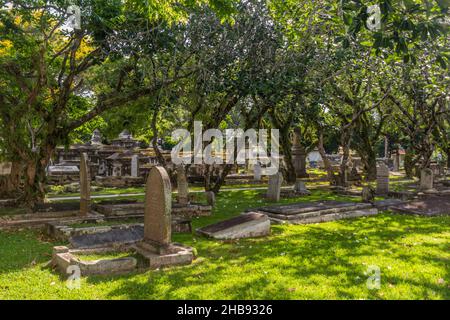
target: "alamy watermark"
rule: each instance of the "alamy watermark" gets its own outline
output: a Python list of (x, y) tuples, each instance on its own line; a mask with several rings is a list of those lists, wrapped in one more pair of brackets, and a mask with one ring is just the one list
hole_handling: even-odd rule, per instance
[(81, 28), (81, 11), (79, 6), (75, 5), (70, 5), (67, 9), (67, 14), (69, 15), (67, 23), (68, 27), (69, 27), (75, 30), (80, 30)]
[[(224, 134), (218, 129), (209, 129), (203, 132), (203, 125), (201, 121), (194, 121), (193, 142), (191, 137), (191, 133), (185, 129), (177, 129), (172, 132), (172, 139), (180, 142), (172, 149), (171, 156), (172, 161), (175, 165), (182, 164), (244, 164), (261, 165), (261, 173), (265, 175), (272, 175), (278, 173), (280, 159), (279, 150), (279, 129), (270, 129), (270, 141), (267, 129), (249, 129), (245, 131), (242, 129), (226, 129)], [(205, 142), (210, 142), (207, 146), (203, 148)], [(269, 148), (269, 140), (270, 142), (270, 151)]]
[(379, 267), (375, 265), (370, 265), (365, 273), (368, 277), (366, 281), (367, 288), (370, 290), (376, 290), (380, 289), (381, 285), (381, 271)]
[(77, 265), (69, 265), (66, 270), (66, 272), (69, 276), (66, 282), (66, 285), (68, 289), (72, 290), (81, 288), (81, 270), (79, 266)]

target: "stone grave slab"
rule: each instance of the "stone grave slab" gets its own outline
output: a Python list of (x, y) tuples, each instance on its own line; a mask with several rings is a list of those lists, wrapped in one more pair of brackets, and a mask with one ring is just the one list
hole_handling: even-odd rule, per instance
[(410, 214), (414, 214), (427, 216), (446, 215), (450, 215), (450, 197), (446, 196), (427, 196), (422, 199), (399, 205), (391, 207), (391, 210), (401, 213)]
[(345, 202), (330, 200), (326, 200), (324, 201), (308, 202), (274, 206), (268, 206), (259, 208), (253, 211), (255, 211), (266, 214), (274, 222), (283, 222), (295, 224), (301, 224), (314, 223), (337, 220), (339, 219), (363, 216), (378, 214), (378, 210), (368, 203)]
[(266, 236), (270, 234), (270, 221), (267, 215), (254, 212), (250, 212), (245, 214), (201, 228), (197, 229), (197, 233), (203, 235), (217, 239), (227, 240), (230, 239), (235, 239)]

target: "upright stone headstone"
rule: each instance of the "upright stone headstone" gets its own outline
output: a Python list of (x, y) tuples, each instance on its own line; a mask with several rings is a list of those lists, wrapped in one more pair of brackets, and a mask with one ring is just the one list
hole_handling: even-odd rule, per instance
[(363, 186), (362, 191), (362, 195), (361, 193), (362, 198), (362, 202), (369, 203), (373, 203), (375, 197), (373, 189), (369, 186)]
[(300, 178), (305, 177), (307, 176), (306, 169), (306, 152), (304, 147), (302, 146), (301, 141), (301, 134), (298, 128), (294, 129), (293, 139), (291, 152), (292, 156), (292, 159), (293, 165), (295, 169), (296, 177)]
[(0, 175), (9, 175), (11, 174), (12, 166), (12, 162), (3, 162), (1, 163), (0, 164)]
[(421, 169), (420, 185), (420, 189), (423, 191), (425, 191), (433, 189), (433, 172), (431, 169), (427, 168), (422, 170)]
[(90, 202), (91, 198), (90, 193), (90, 170), (88, 164), (88, 158), (87, 153), (82, 153), (80, 159), (80, 215), (87, 215), (89, 211), (90, 207)]
[(305, 194), (310, 194), (309, 190), (306, 187), (305, 181), (302, 179), (297, 179), (294, 186), (294, 190), (296, 193)]
[(177, 200), (178, 198), (178, 203), (183, 205), (187, 205), (189, 201), (189, 194), (188, 183), (185, 170), (184, 165), (181, 164), (177, 166), (177, 185), (178, 193)]
[(144, 241), (151, 245), (157, 253), (162, 253), (166, 247), (170, 246), (171, 238), (171, 207), (172, 203), (171, 198), (171, 186), (170, 179), (165, 169), (159, 166), (155, 166), (151, 170), (147, 180), (146, 187), (144, 217)]
[(262, 177), (262, 168), (260, 163), (256, 163), (254, 166), (254, 180), (259, 181), (261, 181)]
[(139, 155), (134, 155), (132, 156), (131, 165), (131, 176), (136, 177), (138, 177), (139, 167)]
[(393, 166), (393, 170), (394, 172), (398, 172), (400, 169), (400, 156), (398, 152), (399, 151), (397, 151), (394, 156)]
[(95, 129), (92, 134), (91, 139), (91, 145), (101, 145), (102, 143), (102, 139), (100, 131), (97, 129)]
[(381, 163), (377, 168), (377, 182), (376, 193), (379, 194), (387, 194), (389, 191), (389, 168), (383, 163)]
[(276, 174), (269, 176), (269, 181), (267, 193), (267, 198), (270, 200), (275, 201), (279, 201), (280, 199), (281, 186), (283, 181), (283, 177), (281, 172), (277, 172)]
[(211, 191), (207, 191), (205, 194), (206, 196), (207, 204), (211, 206), (214, 206), (215, 204), (215, 193)]

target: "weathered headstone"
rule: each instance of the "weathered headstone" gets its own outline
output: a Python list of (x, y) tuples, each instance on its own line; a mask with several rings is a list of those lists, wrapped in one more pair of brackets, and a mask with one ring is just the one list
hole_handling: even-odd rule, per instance
[(305, 194), (309, 194), (310, 193), (309, 191), (306, 187), (305, 181), (301, 179), (297, 179), (294, 186), (294, 191), (297, 193)]
[(254, 180), (259, 181), (261, 181), (262, 175), (262, 168), (260, 163), (256, 163), (254, 166)]
[(90, 209), (90, 202), (91, 198), (90, 193), (90, 170), (88, 164), (88, 158), (87, 153), (82, 153), (80, 159), (80, 215), (87, 215)]
[(296, 176), (297, 177), (299, 178), (307, 176), (306, 169), (306, 153), (305, 149), (301, 143), (301, 134), (298, 128), (294, 129), (292, 147), (291, 153), (292, 155), (292, 162), (295, 170)]
[(132, 156), (131, 165), (131, 176), (136, 177), (138, 176), (139, 168), (139, 155), (134, 155)]
[(281, 172), (277, 172), (276, 174), (269, 176), (269, 180), (267, 194), (267, 198), (270, 200), (275, 201), (279, 201), (280, 199), (281, 186), (283, 181), (283, 177)]
[(12, 162), (2, 162), (4, 163), (0, 163), (0, 175), (10, 175), (11, 173), (12, 166)]
[(361, 193), (362, 198), (362, 202), (369, 203), (373, 203), (375, 198), (374, 191), (370, 186), (363, 186), (362, 191), (362, 195)]
[(387, 194), (389, 191), (389, 168), (383, 163), (381, 163), (377, 168), (377, 182), (376, 193), (379, 194)]
[(178, 193), (177, 197), (178, 199), (178, 203), (182, 205), (187, 205), (189, 201), (189, 194), (188, 183), (185, 169), (183, 164), (177, 166), (177, 187)]
[(92, 134), (91, 139), (91, 144), (94, 145), (98, 145), (102, 144), (102, 139), (100, 131), (97, 129), (95, 129)]
[(393, 167), (393, 171), (396, 172), (398, 172), (400, 169), (400, 156), (398, 152), (397, 151), (394, 155)]
[(151, 170), (147, 180), (146, 189), (144, 215), (144, 241), (150, 244), (158, 254), (164, 252), (165, 248), (170, 245), (171, 239), (171, 207), (172, 203), (171, 198), (171, 186), (170, 179), (165, 169), (159, 166), (155, 166)]
[(420, 185), (420, 189), (423, 191), (427, 191), (433, 189), (433, 171), (431, 170), (432, 169), (426, 168), (422, 170), (421, 169)]
[(205, 194), (206, 196), (207, 204), (211, 206), (214, 206), (215, 204), (215, 193), (211, 191), (207, 191)]

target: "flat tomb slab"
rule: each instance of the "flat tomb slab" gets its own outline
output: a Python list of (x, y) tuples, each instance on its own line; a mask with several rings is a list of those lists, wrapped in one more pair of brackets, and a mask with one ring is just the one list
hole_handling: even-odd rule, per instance
[[(132, 202), (134, 203), (108, 204), (99, 204), (95, 205), (95, 210), (100, 213), (105, 215), (106, 217), (123, 216), (139, 216), (144, 214), (144, 202)], [(211, 215), (212, 210), (212, 206), (201, 204), (197, 204), (193, 203), (185, 205), (180, 205), (176, 203), (172, 203), (172, 214), (182, 216), (188, 217), (207, 216)]]
[(332, 200), (328, 200), (324, 201), (310, 202), (298, 203), (283, 205), (269, 206), (258, 208), (257, 210), (269, 213), (283, 215), (287, 216), (320, 211), (325, 214), (329, 211), (329, 213), (334, 212), (362, 209), (370, 208), (373, 206), (367, 203), (345, 202), (336, 201)]
[(421, 200), (413, 201), (409, 203), (404, 204), (391, 207), (391, 209), (397, 212), (409, 214), (415, 214), (429, 216), (442, 215), (446, 215), (450, 214), (450, 197), (444, 196), (429, 196)]
[(376, 201), (373, 203), (374, 207), (375, 207), (380, 210), (384, 210), (389, 208), (393, 206), (396, 206), (406, 204), (408, 201), (403, 200), (399, 199), (386, 199), (382, 200)]
[(275, 223), (285, 224), (283, 223), (294, 224), (309, 224), (327, 222), (344, 219), (355, 218), (369, 216), (378, 214), (378, 208), (370, 208), (368, 209), (356, 210), (341, 212), (333, 213), (322, 215), (313, 216), (295, 219), (286, 220), (280, 219), (274, 215), (269, 219)]
[(210, 225), (196, 230), (198, 234), (204, 235), (210, 237), (217, 239), (235, 239), (244, 238), (265, 236), (270, 234), (270, 221), (267, 215), (255, 212), (249, 212), (233, 218)]
[[(58, 238), (65, 238), (61, 235), (66, 235), (73, 248), (92, 248), (99, 247), (122, 244), (129, 244), (144, 240), (144, 224), (126, 224), (120, 225), (77, 228), (71, 228), (67, 226), (56, 226), (57, 232), (59, 234)], [(176, 218), (172, 220), (172, 231), (178, 233), (191, 233), (191, 221), (183, 218), (182, 219)]]

